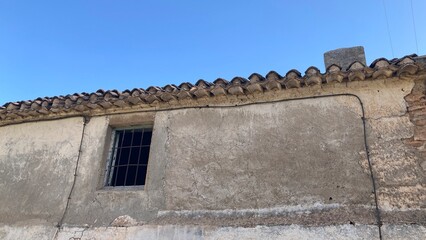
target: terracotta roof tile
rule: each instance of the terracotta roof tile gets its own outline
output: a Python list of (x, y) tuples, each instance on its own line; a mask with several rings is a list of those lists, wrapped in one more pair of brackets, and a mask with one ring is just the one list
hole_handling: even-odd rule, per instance
[(179, 101), (189, 99), (195, 100), (197, 99), (231, 95), (235, 96), (259, 93), (294, 88), (300, 88), (323, 84), (370, 80), (393, 77), (402, 77), (414, 75), (420, 72), (424, 74), (426, 70), (424, 63), (418, 62), (415, 54), (396, 59), (388, 60), (384, 58), (380, 58), (372, 62), (369, 67), (357, 61), (349, 65), (346, 70), (336, 65), (330, 65), (324, 74), (316, 67), (310, 67), (305, 71), (303, 76), (299, 71), (293, 69), (287, 72), (284, 77), (274, 71), (270, 71), (265, 77), (257, 73), (251, 74), (248, 78), (236, 77), (229, 81), (218, 77), (213, 83), (200, 79), (194, 84), (186, 82), (176, 85), (170, 84), (163, 87), (151, 86), (146, 89), (138, 88), (121, 92), (117, 90), (106, 90), (100, 89), (92, 93), (76, 93), (63, 96), (45, 97), (27, 101), (13, 102), (6, 103), (0, 107), (0, 126), (15, 121), (29, 121), (44, 116), (59, 116), (89, 114), (93, 111), (104, 112), (109, 109), (123, 109), (137, 105), (144, 107), (152, 107), (159, 103), (167, 103), (179, 105)]

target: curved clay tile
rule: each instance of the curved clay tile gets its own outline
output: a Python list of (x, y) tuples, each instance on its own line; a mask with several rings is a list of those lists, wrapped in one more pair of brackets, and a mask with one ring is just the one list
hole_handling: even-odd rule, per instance
[(275, 89), (276, 90), (281, 90), (282, 88), (281, 83), (276, 80), (266, 80), (264, 84), (263, 83), (263, 87), (267, 90), (270, 91)]
[(94, 93), (90, 94), (89, 98), (89, 102), (92, 103), (94, 103), (99, 102), (97, 101), (103, 97), (103, 94), (101, 93), (95, 92), (97, 93)]
[(77, 98), (75, 103), (78, 104), (82, 104), (87, 100), (85, 98), (81, 96), (82, 97), (79, 97)]
[(233, 95), (244, 95), (244, 90), (242, 86), (248, 82), (248, 80), (241, 77), (234, 77), (230, 82), (230, 83), (227, 90), (228, 90), (229, 93)]
[(113, 100), (118, 99), (119, 95), (115, 92), (111, 91), (107, 91), (104, 95), (103, 97), (105, 101), (115, 101)]
[(163, 87), (164, 92), (159, 96), (163, 101), (167, 102), (172, 100), (176, 100), (177, 99), (178, 87), (172, 84), (170, 84)]
[(365, 80), (366, 76), (364, 69), (366, 68), (364, 64), (358, 61), (355, 61), (349, 65), (347, 69), (348, 73), (348, 80), (351, 81), (360, 81)]
[[(140, 97), (141, 93), (141, 89), (137, 88), (133, 88), (135, 89), (130, 90), (128, 94), (127, 99), (131, 104), (135, 105), (143, 101), (142, 100)], [(142, 90), (143, 92), (143, 89)]]
[(257, 73), (252, 73), (248, 78), (252, 84), (253, 83), (261, 82), (265, 81), (265, 78), (261, 75)]
[(250, 84), (246, 86), (246, 88), (250, 93), (263, 92), (264, 90), (263, 86), (259, 83), (257, 82), (253, 82), (255, 83), (250, 83)]
[(163, 89), (164, 91), (169, 93), (178, 91), (178, 87), (172, 84), (169, 84), (163, 87)]
[(30, 108), (33, 110), (37, 110), (41, 107), (39, 102), (37, 101), (33, 101)]
[[(415, 62), (412, 57), (412, 55), (407, 55), (409, 56), (405, 56), (397, 60), (399, 61), (396, 62), (396, 65), (402, 66), (400, 65), (410, 64)], [(417, 56), (416, 54), (413, 55)]]
[(270, 71), (266, 76), (266, 79), (269, 80), (277, 80), (277, 81), (282, 79), (283, 77), (281, 75), (274, 71)]
[(191, 93), (195, 95), (198, 98), (206, 97), (210, 97), (211, 95), (211, 94), (205, 87), (201, 87), (198, 86), (194, 87), (191, 91)]
[(74, 95), (69, 95), (71, 94), (67, 95), (66, 94), (65, 99), (69, 99), (71, 101), (75, 101), (78, 97)]
[(57, 108), (58, 108), (62, 107), (64, 103), (64, 99), (62, 99), (64, 98), (54, 97), (52, 101), (52, 107)]
[(163, 90), (159, 87), (155, 86), (151, 86), (149, 87), (145, 90), (149, 93), (147, 94), (157, 94), (155, 93), (160, 92)]
[(31, 107), (31, 102), (29, 101), (23, 101), (21, 102), (20, 103), (20, 107), (18, 113), (18, 115), (22, 116), (26, 116), (30, 115)]
[(333, 64), (328, 67), (326, 72), (325, 77), (327, 83), (336, 82), (340, 83), (342, 82), (345, 75), (342, 73), (341, 68), (341, 67), (335, 64)]
[(103, 95), (104, 93), (105, 95), (105, 90), (101, 89), (99, 89), (95, 92), (98, 93), (99, 93)]
[(19, 110), (22, 111), (28, 111), (30, 109), (31, 103), (30, 101), (22, 101), (20, 102), (20, 106)]
[(8, 115), (7, 113), (6, 119), (15, 119), (20, 118), (22, 117), (18, 115), (14, 112), (8, 112)]
[(112, 103), (116, 106), (119, 107), (124, 107), (128, 105), (128, 104), (124, 99), (120, 99)]
[(184, 82), (182, 83), (177, 87), (182, 91), (183, 90), (189, 91), (193, 86), (191, 83), (187, 82)]
[(355, 61), (351, 63), (346, 70), (349, 71), (363, 70), (365, 67), (365, 66), (362, 62), (358, 61)]
[(416, 64), (412, 63), (406, 63), (400, 67), (397, 72), (397, 76), (414, 75), (418, 70), (418, 66)]
[(86, 106), (82, 104), (77, 104), (79, 105), (75, 105), (74, 108), (76, 110), (82, 112), (88, 109), (87, 106)]
[(50, 111), (57, 113), (57, 112), (61, 112), (62, 108), (64, 105), (64, 100), (58, 97), (54, 97), (52, 101), (52, 103)]
[(331, 65), (327, 67), (326, 72), (326, 73), (339, 72), (340, 72), (342, 68), (338, 65), (336, 64), (331, 64)]
[(66, 98), (64, 102), (64, 107), (67, 109), (71, 108), (74, 104), (74, 101), (70, 98)]
[(350, 71), (348, 74), (348, 80), (351, 81), (361, 81), (365, 80), (366, 76), (364, 72), (360, 70), (356, 70), (354, 71)]
[(110, 108), (114, 105), (113, 104), (112, 102), (118, 99), (118, 91), (116, 90), (108, 90), (110, 91), (105, 91), (100, 100), (99, 98), (99, 105), (106, 109)]
[(370, 64), (370, 68), (377, 68), (375, 69), (386, 67), (390, 65), (390, 62), (385, 58), (379, 58), (375, 60)]
[(390, 66), (390, 65), (389, 61), (385, 58), (378, 58), (380, 59), (376, 59), (370, 66), (370, 67), (374, 68), (374, 73), (373, 71), (372, 78), (375, 79), (379, 79), (388, 78), (392, 76), (394, 71)]
[(263, 83), (263, 87), (269, 91), (272, 90), (281, 90), (282, 88), (281, 83), (277, 80), (268, 79)]
[(8, 111), (15, 110), (16, 110), (20, 108), (20, 104), (17, 102), (10, 102), (8, 103), (7, 104), (6, 108)]
[(194, 87), (191, 83), (187, 82), (183, 82), (178, 86), (179, 90), (179, 91), (176, 95), (178, 99), (194, 98), (193, 97), (193, 96), (190, 92), (190, 90)]
[(275, 90), (273, 89), (281, 90), (282, 88), (282, 87), (280, 80), (282, 79), (282, 76), (276, 72), (274, 71), (270, 71), (266, 76), (266, 80), (263, 85), (267, 90)]
[(49, 107), (49, 102), (45, 100), (40, 104), (40, 106), (38, 110), (37, 108), (37, 112), (45, 115), (49, 114), (48, 105)]
[(382, 79), (391, 77), (393, 75), (393, 71), (390, 69), (385, 68), (377, 70), (373, 73), (372, 78), (375, 79)]
[(90, 93), (89, 99), (87, 103), (87, 107), (91, 108), (92, 109), (100, 108), (100, 105), (97, 104), (98, 100), (101, 96), (98, 96), (98, 94), (101, 95), (100, 93), (92, 93), (91, 95)]
[(248, 81), (247, 79), (240, 77), (234, 77), (230, 82), (231, 85), (242, 85), (247, 83)]
[(285, 80), (284, 83), (287, 89), (294, 88), (299, 88), (301, 87), (302, 79), (301, 73), (295, 69), (291, 69), (293, 70), (288, 71), (285, 76)]
[(247, 84), (246, 89), (251, 93), (259, 92), (263, 92), (264, 90), (264, 89), (261, 83), (265, 81), (265, 78), (259, 74), (257, 73), (253, 73), (248, 77), (249, 81), (249, 84)]
[(140, 98), (143, 103), (146, 103), (147, 102), (146, 99), (150, 94), (144, 89), (143, 88), (139, 88), (139, 89), (132, 92), (132, 97), (136, 97)]
[(218, 78), (213, 82), (215, 86), (216, 85), (219, 85), (223, 87), (226, 87), (229, 83), (228, 81), (222, 78)]
[(133, 88), (133, 89), (129, 91), (130, 95), (134, 96), (132, 95), (136, 92), (138, 92), (139, 94), (140, 90), (139, 88)]
[(127, 89), (121, 92), (123, 93), (121, 94), (129, 96), (131, 95), (131, 92), (132, 90)]
[(127, 92), (123, 92), (119, 95), (119, 99), (128, 99), (130, 96), (130, 91), (125, 91)]
[(146, 102), (150, 104), (156, 102), (156, 101), (159, 102), (161, 101), (157, 96), (150, 94), (148, 95), (143, 99), (146, 101)]
[(207, 88), (211, 86), (213, 84), (202, 79), (199, 79), (195, 84), (195, 86), (203, 88)]
[(178, 99), (176, 98), (178, 97), (173, 94), (174, 93), (164, 92), (166, 93), (162, 93), (159, 97), (165, 102), (168, 102), (174, 100)]
[(217, 78), (213, 83), (213, 85), (210, 90), (211, 93), (215, 96), (220, 96), (227, 95), (227, 90), (228, 86), (230, 83), (226, 80), (222, 78)]
[(130, 95), (134, 97), (137, 97), (141, 95), (143, 91), (144, 92), (146, 91), (144, 90), (139, 88), (135, 88), (131, 90)]
[(5, 107), (1, 106), (0, 109), (0, 119), (2, 119), (2, 120), (6, 118), (6, 111)]
[(119, 97), (121, 94), (121, 92), (115, 89), (111, 90), (110, 90), (105, 93), (107, 94), (108, 93), (115, 97)]
[(315, 67), (311, 66), (305, 72), (304, 80), (304, 84), (307, 86), (319, 85), (322, 84), (322, 76), (319, 69)]
[(182, 90), (176, 94), (177, 98), (181, 100), (184, 99), (189, 98), (189, 99), (193, 98), (193, 93), (192, 95), (189, 91), (185, 90)]
[(137, 104), (142, 102), (142, 99), (140, 97), (136, 96), (131, 96), (128, 98), (128, 102), (132, 104), (133, 105), (137, 105)]
[(150, 87), (146, 90), (138, 88), (121, 92), (116, 90), (106, 91), (100, 89), (93, 93), (86, 93), (86, 92), (70, 94), (65, 96), (36, 98), (35, 100), (10, 103), (6, 103), (0, 107), (0, 119), (8, 120), (36, 117), (42, 115), (55, 114), (59, 113), (64, 114), (80, 111), (88, 111), (98, 108), (110, 108), (115, 106), (124, 108), (139, 104), (151, 104), (157, 102), (167, 102), (175, 100), (199, 98), (232, 94), (233, 95), (240, 95), (248, 93), (264, 92), (270, 90), (278, 90), (284, 88), (297, 88), (305, 85), (309, 86), (329, 82), (343, 82), (347, 78), (348, 81), (359, 81), (371, 78), (387, 78), (395, 76), (401, 77), (416, 74), (420, 71), (424, 71), (425, 66), (415, 60), (415, 55), (409, 55), (402, 58), (389, 61), (383, 57), (376, 60), (368, 67), (360, 62), (354, 62), (349, 65), (347, 69), (343, 70), (338, 65), (333, 65), (329, 66), (324, 74), (321, 74), (317, 67), (309, 67), (305, 72), (303, 78), (297, 70), (289, 70), (284, 78), (276, 72), (272, 71), (267, 74), (266, 78), (256, 73), (251, 74), (248, 79), (237, 77), (233, 78), (230, 82), (220, 78), (215, 80), (213, 84), (202, 80), (197, 81), (195, 85), (188, 83), (183, 83), (178, 86), (171, 84), (167, 85), (162, 88), (158, 87)]
[(87, 103), (88, 97), (81, 95), (79, 95), (81, 96), (76, 99), (74, 109), (76, 109), (78, 111), (83, 111), (87, 109), (87, 107), (85, 106)]

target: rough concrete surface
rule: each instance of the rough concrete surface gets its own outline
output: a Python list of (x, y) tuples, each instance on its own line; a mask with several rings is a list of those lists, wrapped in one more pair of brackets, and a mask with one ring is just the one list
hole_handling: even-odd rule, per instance
[(426, 239), (426, 229), (425, 225), (421, 226), (415, 224), (411, 224), (413, 225), (386, 225), (382, 226), (382, 235), (384, 240), (406, 240), (404, 239), (411, 240), (422, 240)]
[[(175, 210), (192, 209), (224, 209), (265, 208), (279, 206), (316, 203), (373, 204), (371, 179), (361, 164), (365, 158), (362, 120), (360, 115), (356, 113), (360, 109), (359, 104), (353, 110), (333, 99), (311, 99), (272, 104), (247, 106), (234, 109), (198, 109), (177, 111), (159, 114), (167, 114), (169, 120), (163, 123), (169, 130), (169, 141), (166, 147), (168, 163), (166, 171), (165, 188), (166, 208)], [(345, 98), (349, 101), (358, 101), (352, 97), (335, 97)]]
[(296, 225), (267, 227), (263, 226), (259, 226), (251, 228), (238, 228), (198, 226), (173, 226), (169, 225), (163, 226), (155, 226), (149, 225), (140, 227), (118, 228), (96, 228), (92, 229), (74, 228), (65, 229), (57, 235), (59, 240), (66, 240), (74, 238), (87, 239), (101, 239), (106, 240), (111, 239), (159, 239), (182, 240), (234, 240), (263, 239), (284, 239), (288, 240), (295, 239), (325, 239), (329, 240), (358, 239), (378, 239), (378, 232), (377, 227), (368, 225), (354, 225), (342, 225), (322, 227), (305, 227)]
[(12, 125), (0, 128), (0, 223), (13, 223), (38, 219), (55, 223), (61, 218), (72, 182), (82, 133), (82, 118), (69, 118), (69, 119)]
[(150, 158), (149, 171), (145, 188), (125, 188), (121, 187), (111, 188), (104, 188), (104, 180), (109, 142), (110, 136), (107, 134), (109, 126), (109, 119), (104, 117), (93, 117), (87, 124), (85, 131), (85, 137), (82, 147), (82, 152), (76, 180), (75, 189), (71, 197), (70, 206), (65, 219), (65, 223), (69, 225), (76, 225), (87, 224), (91, 226), (109, 226), (117, 217), (127, 215), (135, 219), (139, 222), (149, 220), (155, 217), (158, 210), (161, 206), (162, 201), (162, 184), (161, 180), (164, 167), (161, 167), (164, 162), (162, 153), (164, 145), (163, 138), (168, 137), (160, 130), (154, 129)]
[[(55, 239), (56, 228), (42, 225), (26, 226), (4, 226), (0, 227), (0, 239), (8, 240), (23, 239), (30, 239), (53, 240), (51, 239), (64, 240), (74, 239), (83, 240), (103, 240), (128, 239), (126, 240), (141, 239), (152, 240), (159, 239), (182, 240), (198, 240), (261, 239), (281, 239), (285, 240), (316, 239), (322, 239), (326, 240), (333, 239), (339, 240), (342, 239), (378, 239), (378, 230), (376, 226), (372, 225), (357, 225), (347, 224), (345, 225), (340, 225), (320, 227), (309, 227), (297, 225), (279, 226), (258, 226), (249, 228), (237, 227), (226, 227), (194, 226), (190, 225), (186, 226), (168, 225), (161, 226), (151, 225), (128, 227), (98, 227), (94, 228), (80, 227), (66, 227), (57, 233)], [(418, 225), (383, 225), (382, 230), (383, 239), (388, 240), (422, 240), (426, 238), (426, 227)]]
[(25, 240), (29, 239), (46, 240), (52, 240), (57, 230), (57, 228), (47, 225), (30, 224), (28, 223), (24, 225), (4, 225), (0, 226), (0, 239), (5, 240)]

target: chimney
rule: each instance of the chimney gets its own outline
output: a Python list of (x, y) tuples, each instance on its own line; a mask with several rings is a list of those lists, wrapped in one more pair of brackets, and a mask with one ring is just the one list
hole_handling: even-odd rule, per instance
[(362, 46), (357, 46), (355, 47), (345, 48), (341, 48), (334, 50), (329, 51), (324, 53), (324, 57), (325, 69), (327, 69), (330, 65), (335, 64), (341, 67), (343, 69), (341, 70), (346, 70), (349, 66), (349, 65), (355, 61), (358, 61), (366, 65), (366, 61), (364, 49)]

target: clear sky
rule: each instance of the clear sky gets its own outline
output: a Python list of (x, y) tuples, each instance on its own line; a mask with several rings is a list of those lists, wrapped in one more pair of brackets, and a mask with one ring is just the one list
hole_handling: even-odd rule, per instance
[(0, 0), (0, 105), (10, 101), (28, 100), (39, 97), (71, 94), (77, 92), (92, 92), (98, 89), (116, 89), (121, 90), (187, 82), (195, 83), (200, 78), (211, 82), (220, 77), (229, 80), (236, 76), (247, 77), (254, 72), (265, 75), (272, 69), (283, 75), (292, 68), (303, 72), (312, 65), (324, 71), (323, 53), (338, 48), (362, 45), (365, 49), (368, 64), (378, 57), (394, 58), (414, 53), (426, 55), (426, 0), (412, 0), (413, 14), (410, 0), (366, 0), (348, 1), (344, 0), (322, 1), (317, 0), (281, 1), (263, 0), (253, 1), (249, 0), (233, 1), (229, 0), (155, 1), (76, 0), (66, 1)]

